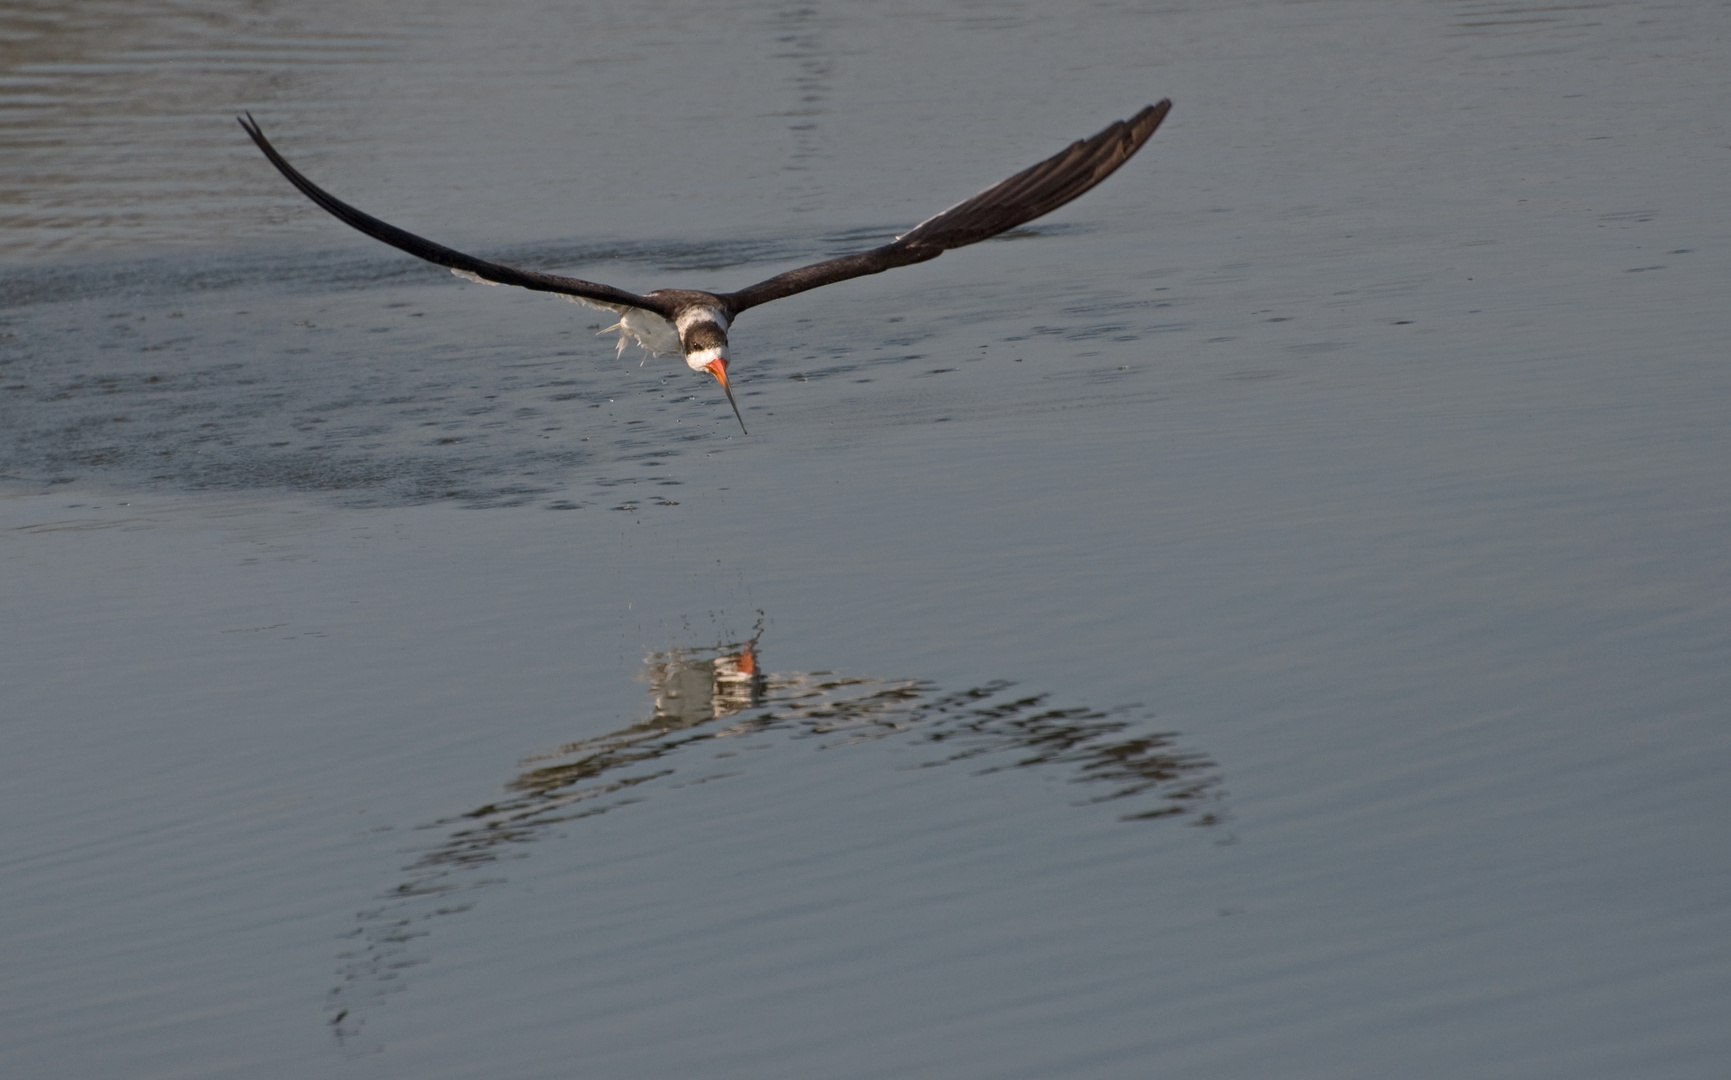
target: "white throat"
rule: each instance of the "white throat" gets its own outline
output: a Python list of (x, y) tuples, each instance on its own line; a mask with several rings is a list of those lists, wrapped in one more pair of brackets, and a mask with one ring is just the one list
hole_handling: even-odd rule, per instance
[(725, 362), (728, 358), (724, 349), (716, 347), (703, 349), (685, 355), (685, 361), (692, 370), (700, 372), (706, 371), (711, 364), (718, 360)]

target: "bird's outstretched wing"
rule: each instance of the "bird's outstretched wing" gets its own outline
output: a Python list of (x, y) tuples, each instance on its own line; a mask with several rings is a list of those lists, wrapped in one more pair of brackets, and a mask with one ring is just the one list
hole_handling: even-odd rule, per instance
[(632, 307), (652, 311), (670, 319), (675, 315), (671, 305), (602, 284), (510, 267), (475, 258), (425, 239), (370, 216), (328, 194), (290, 165), (265, 137), (249, 112), (239, 123), (276, 168), (308, 198), (340, 220), (367, 235), (423, 259), (495, 283), (572, 296), (614, 307)]
[(885, 246), (792, 270), (734, 293), (719, 295), (733, 315), (766, 302), (829, 284), (935, 258), (944, 251), (984, 240), (1048, 213), (1077, 198), (1115, 172), (1151, 137), (1171, 108), (1170, 99), (1145, 108), (1128, 120), (1115, 122), (1089, 139), (1077, 141), (1061, 152), (916, 225), (913, 229)]

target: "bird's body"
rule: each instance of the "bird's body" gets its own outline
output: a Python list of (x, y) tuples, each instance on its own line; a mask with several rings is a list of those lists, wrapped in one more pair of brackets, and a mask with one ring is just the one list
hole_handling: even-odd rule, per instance
[[(656, 310), (594, 299), (569, 293), (564, 299), (598, 310), (612, 311), (619, 321), (602, 329), (601, 335), (618, 331), (617, 353), (622, 356), (627, 345), (635, 343), (651, 355), (659, 357), (686, 356), (693, 370), (701, 372), (714, 357), (704, 356), (705, 352), (726, 346), (725, 332), (731, 321), (716, 295), (690, 290), (660, 290), (647, 294), (647, 298), (669, 300), (674, 304), (672, 321)], [(481, 284), (500, 285), (468, 270), (452, 268), (453, 275)], [(686, 350), (685, 341), (688, 331), (693, 334), (693, 350)]]
[(739, 416), (727, 379), (728, 329), (740, 313), (759, 304), (837, 282), (935, 258), (944, 251), (983, 240), (1043, 215), (1075, 199), (1114, 172), (1152, 136), (1170, 108), (1170, 100), (1163, 100), (982, 192), (923, 221), (887, 245), (792, 270), (730, 294), (668, 288), (640, 295), (605, 285), (488, 262), (445, 247), (388, 224), (334, 198), (300, 174), (271, 145), (249, 113), (240, 124), (278, 170), (307, 197), (353, 228), (416, 256), (451, 269), (459, 277), (489, 284), (506, 284), (563, 295), (576, 302), (617, 313), (619, 321), (604, 332), (618, 330), (620, 353), (630, 340), (657, 356), (682, 355), (691, 370), (714, 374)]

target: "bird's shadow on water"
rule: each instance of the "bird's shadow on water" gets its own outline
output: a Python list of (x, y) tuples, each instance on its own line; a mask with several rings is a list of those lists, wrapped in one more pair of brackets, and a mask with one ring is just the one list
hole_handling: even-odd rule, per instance
[[(132, 303), (263, 287), (315, 292), (350, 291), (432, 278), (443, 280), (449, 272), (396, 252), (382, 251), (362, 240), (336, 248), (311, 248), (127, 259), (73, 260), (0, 268), (0, 310), (95, 299)], [(891, 241), (909, 225), (850, 228), (818, 236), (791, 236), (766, 239), (656, 240), (548, 240), (486, 248), (481, 255), (525, 269), (601, 277), (613, 266), (634, 277), (738, 271), (741, 281), (710, 284), (738, 289), (755, 281), (751, 268), (766, 277), (780, 270), (779, 266), (857, 252)], [(1044, 236), (1082, 235), (1094, 230), (1085, 224), (1035, 224), (1012, 229), (986, 242), (1008, 242)]]
[(1148, 712), (1140, 706), (1064, 706), (1003, 679), (952, 692), (924, 680), (843, 676), (830, 671), (772, 674), (761, 670), (757, 637), (711, 648), (677, 649), (647, 656), (643, 674), (653, 702), (645, 718), (606, 734), (569, 743), (527, 758), (500, 798), (420, 828), (443, 835), (428, 847), (412, 848), (400, 881), (356, 917), (329, 1001), (327, 1023), (345, 1052), (369, 1052), (360, 1035), (368, 1014), (405, 986), (406, 973), (431, 961), (424, 944), (437, 920), (472, 910), (484, 890), (506, 883), (497, 864), (527, 855), (526, 844), (551, 838), (555, 826), (616, 811), (655, 795), (718, 777), (690, 774), (726, 757), (728, 777), (744, 772), (735, 740), (750, 737), (759, 750), (765, 737), (830, 752), (889, 743), (926, 752), (900, 768), (927, 769), (960, 764), (972, 776), (1022, 770), (1061, 775), (1076, 788), (1075, 807), (1112, 807), (1119, 822), (1167, 821), (1214, 829), (1227, 823), (1220, 772), (1206, 755), (1179, 747), (1177, 734), (1150, 730)]
[[(130, 304), (265, 287), (322, 293), (392, 286), (405, 281), (448, 279), (449, 271), (394, 251), (381, 250), (363, 239), (334, 248), (291, 245), (284, 249), (129, 258), (66, 260), (0, 268), (0, 309), (97, 299)], [(765, 239), (651, 240), (594, 240), (556, 239), (485, 247), (480, 255), (525, 269), (603, 278), (614, 267), (631, 279), (738, 270), (741, 280), (730, 283), (734, 289), (751, 283), (753, 266), (762, 277), (778, 272), (773, 264), (828, 258), (887, 243), (906, 227), (870, 226), (815, 236), (789, 236)], [(1009, 240), (1086, 231), (1082, 225), (1044, 225), (1015, 229), (994, 240)], [(695, 288), (698, 282), (671, 282)]]

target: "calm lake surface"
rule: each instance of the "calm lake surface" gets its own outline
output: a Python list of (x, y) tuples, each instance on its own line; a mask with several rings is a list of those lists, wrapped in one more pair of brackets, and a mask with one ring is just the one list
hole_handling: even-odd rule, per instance
[[(1713, 3), (881, 3), (316, 3), (18, 0), (0, 12), (0, 776), (1, 1047), (8, 1077), (165, 1077), (1719, 1078), (1731, 1051), (1731, 363), (1729, 6)], [(288, 187), (232, 120), (249, 109), (290, 160), (346, 201), (466, 252), (630, 288), (731, 288), (869, 245), (1166, 95), (1173, 114), (1141, 155), (1083, 200), (1000, 240), (751, 311), (731, 331), (744, 436), (716, 387), (673, 361), (616, 355), (599, 313), (541, 295), (471, 284), (347, 230)]]

